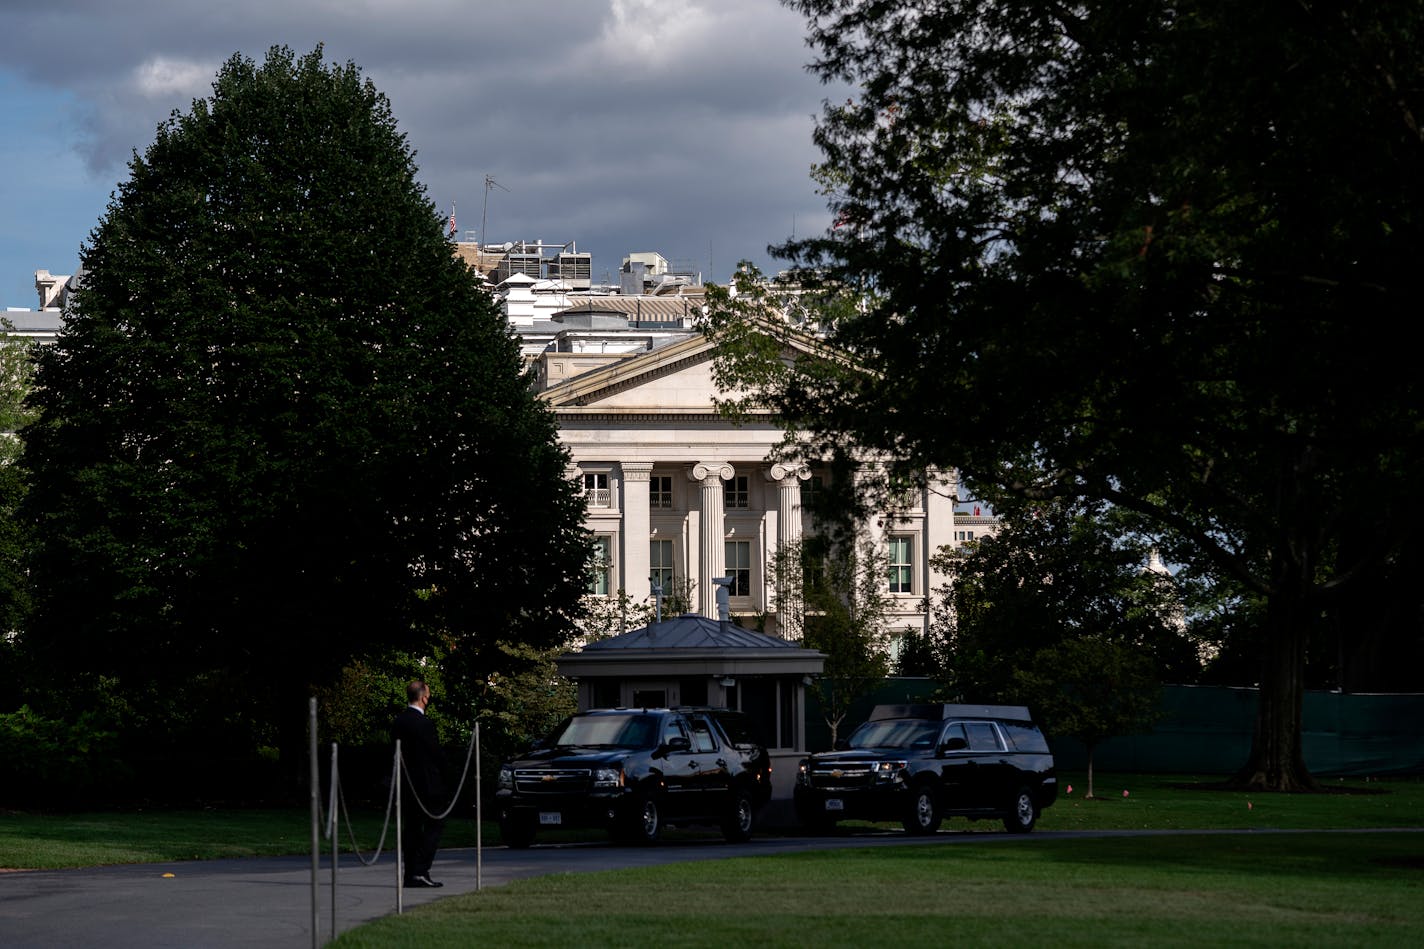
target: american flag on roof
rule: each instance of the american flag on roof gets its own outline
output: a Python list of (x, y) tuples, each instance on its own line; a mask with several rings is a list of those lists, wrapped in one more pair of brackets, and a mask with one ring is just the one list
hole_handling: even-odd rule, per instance
[(448, 223), (449, 236), (454, 237), (457, 231), (455, 205), (455, 202), (452, 201), (452, 205)]

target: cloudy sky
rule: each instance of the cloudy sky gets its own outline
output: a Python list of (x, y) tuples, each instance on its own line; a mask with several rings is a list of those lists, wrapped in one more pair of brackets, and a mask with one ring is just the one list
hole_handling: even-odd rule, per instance
[(593, 255), (594, 279), (617, 269), (627, 252), (654, 250), (722, 283), (741, 257), (771, 266), (765, 247), (788, 236), (822, 231), (830, 220), (807, 172), (818, 156), (810, 140), (815, 115), (830, 92), (803, 69), (810, 56), (801, 19), (772, 0), (254, 0), (215, 4), (178, 0), (0, 0), (0, 130), (0, 305), (35, 308), (34, 270), (72, 273), (82, 244), (102, 214), (133, 150), (144, 151), (162, 119), (208, 93), (218, 66), (236, 51), (260, 62), (271, 45), (286, 44), (300, 55), (323, 43), (328, 60), (355, 61), (390, 100), (432, 201), (444, 215), (454, 201), (461, 238), (476, 239), (490, 175), (500, 186), (488, 190), (488, 240), (570, 241)]

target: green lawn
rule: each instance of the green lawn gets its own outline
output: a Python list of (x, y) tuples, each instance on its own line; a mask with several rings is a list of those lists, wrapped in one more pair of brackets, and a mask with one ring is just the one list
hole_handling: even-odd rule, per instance
[[(60, 814), (0, 812), (0, 869), (51, 869), (126, 863), (300, 854), (310, 852), (310, 816), (307, 810), (162, 810)], [(373, 850), (380, 839), (383, 815), (365, 813), (352, 816), (352, 828), (363, 851)], [(474, 846), (476, 829), (470, 820), (452, 820), (442, 841), (446, 847)], [(395, 840), (393, 821), (384, 843), (388, 853)], [(343, 828), (341, 850), (350, 853), (350, 838)], [(486, 841), (497, 842), (497, 830), (487, 825)], [(321, 844), (324, 853), (331, 847), (323, 836)]]
[[(721, 860), (607, 873), (548, 876), (438, 901), (345, 933), (336, 944), (349, 947), (496, 944), (527, 946), (709, 946), (748, 941), (767, 946), (985, 945), (1140, 946), (1424, 946), (1424, 833), (1367, 833), (1371, 828), (1424, 827), (1424, 780), (1327, 782), (1336, 793), (1305, 795), (1247, 794), (1208, 789), (1215, 777), (1099, 775), (1096, 800), (1084, 800), (1082, 775), (1068, 774), (1059, 780), (1075, 789), (1042, 815), (1041, 830), (1158, 829), (1242, 830), (1246, 833), (1063, 840), (1005, 835), (995, 822), (948, 821), (946, 829), (985, 831), (985, 839), (956, 840), (940, 846), (866, 849)], [(307, 852), (310, 841), (308, 811), (213, 810), (74, 814), (0, 813), (0, 868), (37, 868)], [(356, 820), (357, 839), (367, 853), (377, 845), (383, 814), (363, 813)], [(469, 818), (451, 820), (442, 843), (450, 848), (472, 846), (476, 828)], [(600, 839), (598, 832), (569, 832), (560, 836)], [(1273, 829), (1346, 832), (1274, 834)], [(672, 837), (704, 835), (704, 831), (672, 831)], [(486, 842), (498, 843), (497, 833), (486, 827)]]
[(391, 949), (437, 945), (600, 946), (931, 946), (1417, 946), (1424, 943), (1424, 834), (1306, 833), (1051, 840), (1033, 837), (963, 842), (929, 847), (882, 848), (721, 860), (645, 869), (550, 876), (443, 900), (344, 933), (334, 945)]

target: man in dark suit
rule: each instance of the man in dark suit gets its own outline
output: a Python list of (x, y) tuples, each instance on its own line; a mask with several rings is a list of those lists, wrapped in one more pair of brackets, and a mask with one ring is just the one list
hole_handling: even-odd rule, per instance
[(432, 880), (429, 874), (445, 821), (434, 819), (429, 815), (444, 812), (449, 804), (444, 774), (445, 764), (435, 726), (424, 713), (431, 699), (429, 686), (423, 681), (413, 680), (407, 686), (408, 706), (397, 713), (392, 726), (392, 738), (400, 742), (404, 776), (402, 810), (403, 825), (401, 846), (404, 868), (404, 886), (409, 887), (437, 888), (444, 884)]

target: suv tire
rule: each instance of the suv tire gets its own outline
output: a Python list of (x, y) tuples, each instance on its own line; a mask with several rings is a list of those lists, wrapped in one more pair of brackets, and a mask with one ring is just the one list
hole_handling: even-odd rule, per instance
[(755, 805), (750, 794), (745, 789), (735, 789), (732, 794), (731, 808), (722, 825), (722, 832), (728, 842), (738, 843), (747, 841), (751, 838), (755, 822)]
[(654, 791), (646, 789), (637, 794), (628, 815), (627, 836), (633, 843), (648, 844), (656, 843), (660, 836), (662, 825), (662, 816), (659, 799)]
[(1003, 823), (1007, 831), (1014, 833), (1028, 833), (1032, 831), (1036, 823), (1038, 812), (1031, 789), (1024, 787), (1018, 790), (1012, 799), (1011, 808), (1004, 818)]
[(920, 783), (913, 790), (908, 810), (902, 822), (907, 834), (919, 836), (934, 834), (938, 829), (942, 820), (936, 799), (935, 787), (928, 783)]

